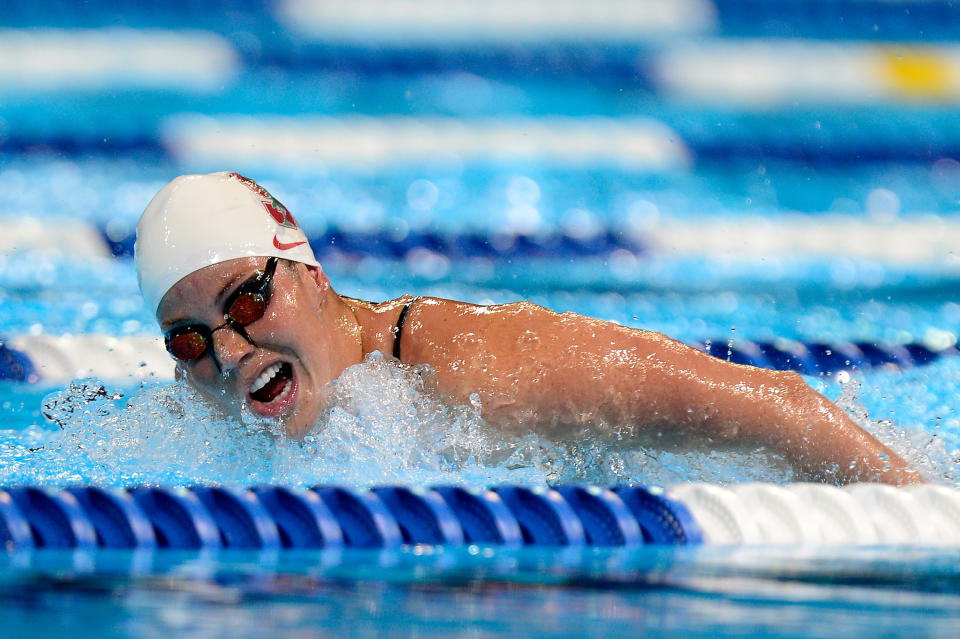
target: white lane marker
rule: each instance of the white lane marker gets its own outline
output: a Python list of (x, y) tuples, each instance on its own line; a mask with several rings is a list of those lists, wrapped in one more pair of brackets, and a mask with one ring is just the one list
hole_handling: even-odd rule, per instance
[(849, 485), (844, 488), (863, 508), (875, 528), (879, 543), (888, 544), (933, 544), (942, 543), (939, 530), (924, 506), (907, 491), (897, 489), (888, 485), (859, 483)]
[(663, 123), (645, 118), (559, 117), (518, 117), (463, 119), (446, 117), (264, 117), (183, 115), (169, 119), (164, 128), (164, 139), (168, 149), (183, 160), (228, 163), (315, 163), (354, 167), (372, 166), (413, 161), (444, 163), (461, 160), (480, 159), (502, 160), (539, 158), (558, 164), (585, 166), (608, 163), (646, 170), (675, 170), (689, 167), (690, 153), (678, 135)]
[(770, 106), (795, 102), (873, 104), (880, 100), (941, 103), (960, 101), (960, 47), (953, 46), (826, 42), (769, 38), (760, 40), (721, 39), (689, 42), (664, 49), (655, 61), (655, 75), (661, 87), (679, 97), (713, 103), (729, 103)]
[(788, 485), (787, 490), (800, 498), (806, 507), (806, 515), (818, 530), (820, 543), (830, 545), (851, 544), (868, 545), (877, 543), (877, 534), (871, 521), (861, 506), (850, 494), (835, 486), (823, 484), (801, 482)]
[(705, 543), (713, 545), (756, 544), (766, 542), (753, 514), (737, 494), (730, 490), (716, 485), (703, 483), (675, 484), (669, 488), (667, 494), (670, 498), (682, 502), (689, 509), (702, 530)]
[(0, 29), (0, 89), (9, 92), (40, 90), (54, 91), (121, 87), (201, 90), (218, 88), (238, 70), (239, 56), (227, 40), (216, 34), (202, 31), (138, 30), (122, 28), (105, 28), (85, 30), (69, 30), (49, 29), (25, 30)]
[(805, 504), (798, 496), (790, 492), (784, 487), (766, 483), (757, 482), (732, 486), (731, 489), (752, 512), (766, 544), (804, 544), (820, 542), (820, 532), (806, 511)]
[(960, 492), (959, 488), (930, 484), (907, 486), (903, 489), (913, 496), (924, 508), (938, 530), (940, 539), (945, 543), (952, 544), (960, 544)]
[(926, 216), (914, 219), (901, 218), (891, 222), (880, 222), (849, 216), (823, 215), (795, 215), (775, 218), (747, 217), (702, 218), (694, 221), (661, 220), (643, 229), (639, 236), (654, 252), (668, 256), (682, 256), (735, 259), (777, 259), (785, 257), (842, 257), (854, 259), (870, 259), (899, 264), (944, 264), (960, 269), (960, 221), (934, 216)]
[(162, 380), (173, 380), (174, 362), (167, 353), (161, 338), (148, 336), (116, 337), (96, 334), (80, 335), (54, 335), (43, 334), (17, 336), (5, 342), (7, 346), (28, 356), (42, 382), (63, 382), (91, 376), (107, 381), (122, 382), (150, 377)]
[[(960, 272), (960, 222), (936, 216), (926, 216), (915, 219), (901, 218), (892, 222), (881, 222), (849, 216), (819, 215), (796, 215), (773, 219), (757, 217), (721, 217), (716, 219), (678, 220), (658, 216), (655, 222), (625, 231), (658, 258), (701, 258), (726, 263), (780, 262), (791, 259), (863, 260), (872, 263), (903, 267), (925, 266), (951, 273)], [(0, 255), (39, 250), (84, 257), (108, 257), (110, 252), (99, 230), (90, 222), (66, 218), (38, 218), (0, 214)]]
[(101, 257), (105, 258), (110, 256), (110, 252), (103, 238), (94, 226), (87, 222), (68, 218), (56, 218), (44, 219), (25, 216), (0, 215), (0, 255), (14, 254), (25, 251), (42, 251), (69, 255), (79, 258)]
[(278, 20), (302, 35), (325, 41), (395, 43), (401, 45), (479, 41), (512, 43), (542, 40), (604, 41), (615, 40), (633, 41), (659, 36), (700, 33), (713, 28), (716, 22), (716, 9), (709, 0), (542, 0), (420, 0), (416, 2), (398, 2), (394, 0), (285, 0), (279, 4), (276, 13)]

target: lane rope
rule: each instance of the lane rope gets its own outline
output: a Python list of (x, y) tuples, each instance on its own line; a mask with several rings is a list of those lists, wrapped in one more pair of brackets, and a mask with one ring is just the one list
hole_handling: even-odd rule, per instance
[[(143, 379), (172, 380), (175, 366), (166, 352), (160, 338), (147, 336), (118, 337), (92, 334), (70, 336), (26, 335), (0, 341), (0, 381), (27, 383), (61, 383), (91, 377), (110, 382), (129, 382)], [(927, 365), (960, 352), (956, 345), (938, 349), (921, 343), (890, 344), (839, 342), (827, 343), (805, 342), (783, 339), (757, 342), (741, 339), (731, 342), (720, 339), (689, 343), (693, 347), (711, 355), (734, 363), (778, 370), (790, 370), (811, 376), (834, 375), (842, 371), (873, 370), (901, 370)]]
[(85, 549), (234, 549), (259, 550), (346, 548), (380, 549), (419, 544), (458, 546), (473, 544), (512, 547), (632, 547), (646, 545), (891, 544), (960, 545), (960, 488), (929, 485), (902, 487), (861, 483), (842, 488), (811, 484), (776, 485), (761, 483), (726, 486), (687, 482), (667, 488), (632, 486), (611, 489), (581, 486), (538, 487), (510, 486), (482, 489), (445, 486), (426, 488), (387, 486), (363, 491), (336, 486), (305, 488), (262, 486), (251, 489), (224, 486), (111, 488), (76, 486), (65, 489), (25, 486), (0, 488), (0, 543), (9, 550), (36, 548)]

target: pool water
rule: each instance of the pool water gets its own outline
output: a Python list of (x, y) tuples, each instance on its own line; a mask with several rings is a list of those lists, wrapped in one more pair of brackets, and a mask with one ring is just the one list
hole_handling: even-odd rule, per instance
[[(918, 345), (941, 355), (924, 365), (844, 366), (843, 371), (804, 371), (806, 380), (937, 483), (960, 483), (959, 356), (960, 133), (951, 2), (683, 2), (683, 21), (658, 34), (602, 34), (554, 35), (536, 30), (513, 41), (451, 28), (449, 40), (395, 39), (382, 24), (355, 40), (355, 31), (310, 33), (310, 2), (206, 3), (176, 0), (166, 12), (144, 2), (119, 9), (62, 2), (46, 16), (29, 2), (14, 2), (0, 27), (0, 146), (0, 338), (49, 335), (153, 336), (158, 331), (138, 292), (130, 251), (138, 215), (160, 187), (178, 173), (236, 170), (261, 182), (297, 216), (338, 293), (378, 301), (413, 292), (488, 304), (522, 300), (663, 333), (693, 345), (767, 343)], [(398, 550), (204, 554), (34, 551), (0, 554), (0, 618), (11, 636), (312, 636), (495, 637), (684, 636), (844, 637), (860, 633), (952, 637), (960, 630), (960, 583), (954, 547), (647, 547), (630, 551), (416, 547)], [(164, 377), (0, 382), (0, 485), (275, 483), (298, 485), (642, 483), (792, 481), (788, 465), (765, 450), (665, 451), (630, 444), (630, 424), (613, 425), (620, 442), (585, 434), (567, 441), (504, 434), (483, 423), (475, 406), (447, 406), (426, 391), (415, 372), (375, 356), (345, 373), (323, 428), (300, 443), (279, 439), (267, 424), (231, 422), (196, 401), (190, 390)], [(635, 4), (654, 24), (670, 13), (652, 0)], [(560, 25), (571, 10), (558, 4), (548, 25)], [(675, 73), (689, 59), (712, 71)], [(46, 71), (30, 66), (35, 58), (55, 61)], [(705, 93), (716, 77), (730, 84)]]
[(907, 548), (890, 557), (890, 549), (689, 549), (661, 548), (632, 551), (502, 551), (472, 555), (467, 551), (436, 551), (266, 557), (234, 554), (228, 557), (165, 556), (151, 574), (131, 575), (127, 558), (99, 557), (97, 573), (63, 569), (75, 557), (49, 555), (29, 566), (5, 564), (0, 570), (0, 589), (5, 599), (4, 622), (17, 637), (66, 631), (80, 637), (158, 636), (176, 632), (202, 637), (258, 637), (323, 633), (331, 636), (544, 637), (659, 636), (839, 637), (868, 628), (880, 636), (951, 636), (956, 629), (958, 568), (950, 553)]
[[(412, 549), (354, 556), (246, 557), (223, 551), (219, 556), (149, 557), (137, 562), (105, 552), (91, 557), (45, 553), (7, 556), (1, 569), (6, 623), (23, 634), (42, 616), (46, 633), (72, 627), (92, 636), (153, 636), (174, 631), (209, 637), (282, 635), (316, 631), (363, 636), (596, 636), (643, 631), (654, 636), (716, 636), (835, 637), (863, 630), (951, 637), (959, 610), (954, 549), (890, 548), (859, 550), (844, 548), (751, 550), (670, 548), (622, 554), (595, 551), (567, 554), (531, 550), (474, 555)], [(60, 431), (42, 416), (43, 401), (66, 394), (61, 386), (6, 384), (0, 389), (4, 420), (1, 474), (5, 484), (142, 483), (188, 484), (196, 481), (376, 484), (588, 482), (604, 486), (631, 481), (666, 484), (682, 481), (790, 481), (790, 472), (761, 452), (680, 455), (579, 442), (514, 441), (483, 430), (469, 413), (438, 419), (427, 435), (418, 421), (388, 422), (372, 409), (410, 405), (429, 411), (431, 403), (411, 386), (393, 386), (391, 374), (374, 361), (355, 371), (354, 393), (367, 389), (365, 417), (336, 423), (312, 443), (278, 445), (267, 435), (243, 433), (228, 424), (202, 432), (189, 430), (207, 416), (189, 412), (178, 421), (153, 403), (178, 396), (167, 382), (111, 381), (107, 386), (125, 399), (100, 402)], [(690, 341), (786, 338), (805, 341), (860, 340), (895, 343), (937, 338), (957, 330), (950, 267), (863, 263), (785, 256), (776, 262), (637, 255), (628, 272), (612, 270), (609, 258), (601, 256), (511, 257), (503, 264), (490, 257), (450, 258), (442, 272), (426, 272), (412, 258), (329, 253), (324, 266), (341, 291), (379, 300), (410, 291), (487, 303), (521, 299), (656, 330)], [(155, 330), (138, 297), (129, 258), (78, 259), (40, 251), (6, 258), (0, 275), (4, 299), (4, 332), (148, 334)], [(960, 428), (954, 408), (960, 358), (944, 357), (924, 367), (852, 371), (855, 385), (841, 385), (831, 376), (808, 376), (808, 382), (866, 420), (868, 427), (939, 481), (955, 484)], [(89, 163), (39, 159), (13, 169), (55, 198), (54, 180), (70, 174), (95, 184), (115, 169), (124, 190), (147, 192), (163, 167), (136, 169), (127, 161)], [(451, 465), (437, 436), (460, 436), (480, 460)], [(512, 167), (499, 178), (503, 184), (531, 174)], [(377, 189), (377, 177), (357, 176), (364, 189)], [(408, 455), (395, 463), (384, 463), (386, 451)], [(37, 217), (59, 213), (50, 201)], [(403, 191), (385, 178), (384, 192)], [(441, 180), (425, 169), (416, 178)], [(134, 210), (116, 216), (133, 223)], [(99, 207), (74, 212), (92, 217)], [(630, 179), (610, 171), (608, 180)], [(540, 197), (553, 197), (545, 184)]]
[[(547, 255), (530, 250), (439, 252), (426, 246), (346, 249), (335, 243), (315, 247), (338, 292), (367, 299), (389, 299), (409, 291), (487, 304), (527, 299), (562, 312), (569, 310), (639, 328), (657, 330), (689, 343), (794, 340), (802, 342), (953, 345), (960, 310), (953, 296), (954, 267), (950, 261), (887, 262), (844, 255), (678, 256), (631, 243), (628, 229), (616, 237), (619, 244), (591, 254), (585, 247)], [(393, 376), (382, 371), (375, 387), (378, 365), (370, 364), (346, 393), (369, 408), (379, 432), (393, 434), (368, 443), (370, 465), (329, 464), (330, 459), (348, 459), (358, 432), (327, 427), (308, 451), (287, 447), (278, 459), (265, 440), (203, 444), (211, 453), (187, 464), (176, 449), (196, 450), (194, 439), (169, 437), (172, 414), (148, 411), (167, 387), (138, 389), (135, 380), (107, 380), (110, 389), (125, 396), (117, 405), (146, 403), (145, 410), (70, 420), (64, 433), (55, 429), (41, 414), (43, 399), (59, 388), (5, 384), (3, 402), (11, 445), (3, 472), (6, 482), (93, 481), (122, 485), (135, 481), (281, 481), (301, 484), (334, 479), (357, 485), (435, 481), (588, 481), (602, 485), (629, 482), (790, 480), (790, 472), (767, 454), (750, 452), (682, 455), (644, 449), (623, 451), (600, 442), (512, 442), (491, 433), (468, 435), (480, 457), (507, 459), (529, 444), (538, 454), (509, 461), (493, 476), (483, 464), (450, 476), (441, 451), (448, 443), (417, 421), (388, 424), (381, 415), (407, 413), (408, 401), (421, 402), (421, 413), (436, 413), (410, 377), (397, 392)], [(310, 200), (333, 188), (342, 202), (364, 201), (375, 212), (355, 234), (390, 234), (391, 224), (409, 224), (415, 213), (411, 193), (425, 184), (440, 185), (459, 198), (424, 227), (437, 234), (493, 236), (503, 224), (456, 206), (460, 201), (497, 210), (526, 198), (537, 206), (537, 234), (564, 234), (559, 202), (570, 201), (586, 213), (587, 225), (610, 229), (628, 223), (630, 207), (641, 201), (648, 228), (663, 222), (660, 217), (683, 220), (666, 201), (683, 195), (691, 210), (729, 199), (749, 178), (741, 167), (678, 171), (654, 177), (607, 168), (576, 172), (542, 163), (528, 166), (464, 166), (454, 175), (429, 166), (355, 174), (264, 169), (260, 180), (288, 202), (309, 234), (358, 227), (357, 216), (328, 205), (327, 213), (315, 212)], [(155, 325), (138, 297), (132, 262), (127, 256), (78, 260), (62, 253), (38, 250), (28, 259), (6, 258), (0, 276), (5, 298), (17, 311), (4, 317), (3, 332), (10, 335), (99, 333), (122, 336), (155, 334)], [(955, 482), (960, 420), (951, 406), (960, 358), (945, 356), (928, 365), (901, 370), (849, 368), (854, 381), (845, 388), (829, 373), (809, 375), (809, 383), (859, 416), (864, 425), (940, 481)], [(70, 161), (39, 158), (27, 164), (20, 158), (0, 174), (11, 203), (47, 198), (32, 209), (37, 219), (59, 219), (58, 185), (79, 185), (86, 201), (71, 217), (114, 232), (119, 247), (139, 215), (138, 207), (167, 176), (185, 169), (171, 161), (137, 165), (131, 158)], [(407, 461), (387, 470), (381, 460), (393, 447), (412, 456), (424, 445), (434, 452), (425, 475)], [(839, 169), (809, 178), (827, 201)], [(731, 222), (749, 217), (730, 206), (698, 219)], [(145, 462), (144, 441), (157, 441), (153, 465)], [(111, 443), (90, 464), (91, 446), (103, 440)], [(187, 412), (177, 423), (206, 420), (207, 414)], [(886, 167), (889, 172), (918, 173), (914, 164)], [(69, 463), (50, 452), (55, 444), (71, 452)], [(436, 428), (461, 428), (453, 416), (441, 419)], [(702, 196), (682, 185), (702, 181)], [(44, 443), (45, 453), (23, 453)], [(621, 215), (608, 211), (621, 200)], [(110, 177), (121, 181), (110, 191)]]

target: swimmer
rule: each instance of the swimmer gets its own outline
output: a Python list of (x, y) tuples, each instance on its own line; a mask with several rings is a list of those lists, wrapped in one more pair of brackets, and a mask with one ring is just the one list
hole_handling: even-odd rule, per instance
[(550, 438), (570, 438), (593, 428), (601, 438), (612, 425), (630, 425), (638, 443), (649, 445), (764, 446), (785, 458), (803, 479), (835, 482), (880, 481), (899, 485), (923, 480), (905, 461), (854, 423), (841, 409), (807, 385), (799, 374), (728, 363), (655, 332), (628, 328), (571, 313), (556, 313), (528, 302), (483, 306), (443, 299), (407, 296), (377, 304), (336, 294), (292, 214), (258, 184), (233, 172), (178, 176), (151, 200), (138, 224), (135, 257), (140, 290), (159, 323), (178, 375), (229, 414), (239, 415), (242, 405), (259, 417), (278, 421), (289, 437), (300, 438), (312, 431), (326, 408), (332, 382), (347, 368), (377, 350), (409, 365), (430, 365), (434, 389), (452, 403), (466, 404), (475, 393), (485, 421), (516, 434), (533, 431)]

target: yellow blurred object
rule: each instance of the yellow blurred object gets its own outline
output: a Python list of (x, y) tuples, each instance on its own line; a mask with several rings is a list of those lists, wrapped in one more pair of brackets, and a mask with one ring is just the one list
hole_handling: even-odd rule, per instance
[(957, 79), (958, 74), (953, 61), (929, 49), (908, 49), (897, 48), (886, 50), (883, 59), (883, 69), (893, 92), (912, 99), (944, 99), (957, 91)]

